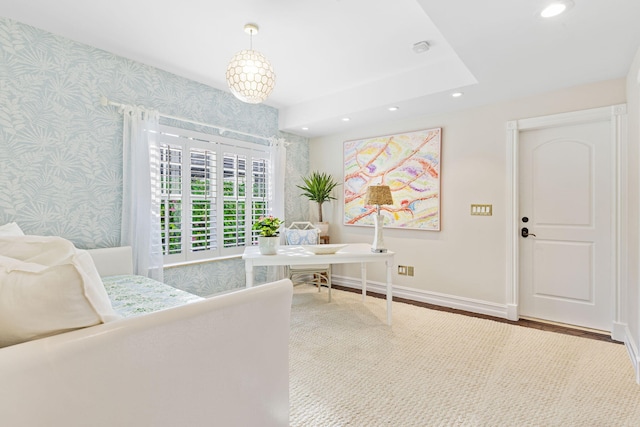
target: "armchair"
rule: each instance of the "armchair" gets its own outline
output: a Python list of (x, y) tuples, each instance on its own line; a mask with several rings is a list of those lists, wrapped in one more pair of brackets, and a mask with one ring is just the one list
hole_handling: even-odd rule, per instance
[[(320, 293), (323, 282), (328, 288), (328, 300), (331, 301), (331, 264), (324, 265), (306, 265), (286, 266), (287, 275), (294, 284), (305, 283), (309, 281), (305, 281), (295, 282), (295, 277), (299, 280), (304, 277), (312, 277), (311, 283), (316, 284)], [(284, 230), (286, 245), (315, 245), (319, 243), (319, 236), (320, 230), (314, 226), (309, 222), (293, 222), (289, 227)]]

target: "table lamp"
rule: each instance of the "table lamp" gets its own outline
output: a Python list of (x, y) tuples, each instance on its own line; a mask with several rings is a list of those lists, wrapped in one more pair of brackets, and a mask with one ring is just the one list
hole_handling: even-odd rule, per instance
[(387, 250), (384, 246), (383, 235), (383, 230), (384, 218), (380, 213), (380, 205), (389, 205), (393, 203), (390, 187), (385, 185), (376, 185), (367, 187), (364, 204), (367, 205), (376, 205), (376, 215), (374, 216), (375, 222), (375, 236), (371, 251), (373, 252), (380, 253), (387, 252)]

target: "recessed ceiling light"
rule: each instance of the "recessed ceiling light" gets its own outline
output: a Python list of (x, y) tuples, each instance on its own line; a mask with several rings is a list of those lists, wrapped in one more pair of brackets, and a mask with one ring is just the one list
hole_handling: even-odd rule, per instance
[(351, 120), (349, 119), (351, 118), (346, 117), (342, 118), (343, 123), (344, 122), (347, 122)]
[(559, 1), (555, 1), (549, 4), (541, 11), (540, 16), (546, 18), (553, 17), (559, 15), (567, 10), (574, 5), (571, 0), (561, 0)]
[(390, 111), (396, 111), (400, 108), (396, 106), (392, 106), (387, 109)]
[(457, 98), (457, 97), (461, 97), (463, 94), (463, 92), (455, 92), (451, 94), (451, 96)]
[(307, 131), (305, 130), (309, 130), (309, 128), (307, 127), (303, 127), (300, 129)]

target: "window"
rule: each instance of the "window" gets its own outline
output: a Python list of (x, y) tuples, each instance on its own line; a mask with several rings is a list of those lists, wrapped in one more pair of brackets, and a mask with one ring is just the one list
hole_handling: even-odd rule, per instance
[(257, 234), (250, 229), (256, 219), (271, 212), (271, 198), (269, 147), (165, 126), (161, 126), (158, 140), (160, 149), (161, 206), (160, 210), (164, 263), (176, 263), (239, 254), (244, 251), (244, 247), (255, 242)]

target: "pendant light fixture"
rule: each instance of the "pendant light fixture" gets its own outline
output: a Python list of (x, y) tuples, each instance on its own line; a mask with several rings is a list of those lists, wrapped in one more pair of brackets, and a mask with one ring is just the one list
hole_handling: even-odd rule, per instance
[(258, 26), (255, 24), (245, 24), (244, 31), (250, 35), (250, 49), (241, 51), (235, 54), (228, 65), (226, 73), (226, 80), (231, 91), (237, 98), (246, 103), (257, 104), (266, 100), (271, 93), (275, 85), (275, 74), (271, 65), (264, 55), (259, 52), (252, 49), (252, 36), (258, 33)]

